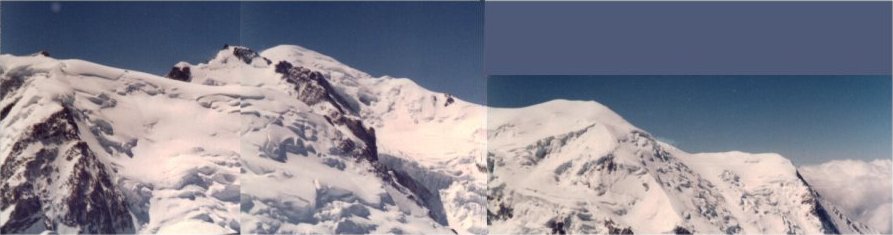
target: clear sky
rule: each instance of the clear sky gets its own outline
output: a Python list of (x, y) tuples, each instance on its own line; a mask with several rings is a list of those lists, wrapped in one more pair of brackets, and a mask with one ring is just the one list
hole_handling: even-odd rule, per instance
[(186, 61), (194, 63), (203, 62), (215, 55), (224, 43), (239, 42), (239, 3), (129, 2), (124, 3), (102, 2), (1, 2), (0, 7), (0, 52), (6, 54), (25, 55), (46, 49), (54, 58), (77, 58), (117, 67), (159, 74), (166, 74), (174, 64), (180, 61)]
[(891, 76), (496, 76), (488, 78), (488, 104), (499, 107), (514, 107), (525, 106), (554, 99), (593, 100), (609, 107), (634, 125), (688, 152), (712, 152), (736, 150), (750, 152), (777, 152), (787, 157), (797, 164), (812, 164), (834, 159), (891, 159)]
[(267, 48), (284, 43), (297, 44), (333, 57), (346, 64), (376, 76), (385, 75), (410, 78), (429, 90), (451, 93), (465, 100), (483, 104), (485, 95), (485, 78), (483, 74), (483, 8), (480, 2), (247, 2), (242, 5), (242, 41), (260, 48)]
[(0, 52), (18, 55), (30, 54), (40, 50), (47, 50), (55, 58), (78, 58), (118, 67), (164, 75), (178, 61), (200, 63), (210, 58), (226, 43), (243, 45), (259, 50), (282, 44), (295, 44), (329, 55), (348, 65), (376, 76), (386, 75), (410, 78), (430, 90), (451, 93), (463, 99), (483, 104), (485, 95), (483, 68), (483, 5), (478, 2), (252, 2), (243, 3), (235, 2), (60, 2), (3, 2), (0, 6)]

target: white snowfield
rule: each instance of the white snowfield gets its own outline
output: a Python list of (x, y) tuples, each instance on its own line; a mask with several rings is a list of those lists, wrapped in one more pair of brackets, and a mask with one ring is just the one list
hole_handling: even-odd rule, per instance
[[(599, 103), (559, 100), (519, 109), (488, 108), (422, 88), (407, 78), (375, 77), (345, 65), (332, 58), (298, 46), (282, 45), (256, 53), (245, 47), (227, 46), (205, 64), (177, 63), (169, 78), (104, 66), (80, 60), (61, 60), (39, 55), (25, 56), (0, 55), (0, 212), (0, 228), (3, 234), (56, 232), (61, 233), (280, 234), (301, 233), (396, 234), (575, 233), (874, 233), (869, 227), (849, 218), (853, 210), (842, 211), (831, 203), (846, 197), (823, 197), (816, 193), (788, 160), (776, 154), (720, 153), (690, 154), (660, 142)], [(883, 226), (884, 220), (868, 219), (868, 224)]]
[[(425, 90), (408, 79), (376, 78), (344, 65), (331, 58), (297, 46), (279, 46), (257, 53), (243, 47), (227, 46), (206, 64), (177, 63), (175, 68), (189, 68), (189, 80), (182, 81), (75, 60), (59, 60), (43, 56), (0, 56), (0, 71), (4, 84), (0, 109), (5, 108), (0, 123), (0, 161), (4, 168), (2, 216), (0, 222), (4, 233), (39, 233), (47, 231), (66, 233), (173, 233), (177, 234), (264, 233), (423, 233), (428, 234), (485, 233), (484, 108), (445, 95)], [(73, 160), (42, 154), (46, 151), (60, 156), (79, 142), (85, 142), (95, 157), (85, 154), (81, 158), (95, 161), (108, 174), (96, 174), (89, 179), (112, 181), (100, 187), (106, 197), (121, 199), (119, 205), (90, 200), (85, 208), (101, 207), (108, 217), (127, 218), (118, 224), (103, 217), (91, 222), (69, 218), (86, 212), (67, 209), (58, 203), (94, 190), (70, 187), (83, 176), (72, 172)], [(289, 62), (295, 75), (307, 70), (323, 75), (328, 84), (297, 85), (295, 77), (288, 78), (276, 68), (280, 61)], [(73, 134), (51, 132), (44, 139), (38, 126), (66, 125)], [(316, 102), (317, 97), (333, 97), (332, 102)], [(372, 132), (372, 143), (362, 133)], [(358, 128), (350, 120), (361, 120)]]
[[(60, 184), (43, 191), (37, 186), (30, 193), (39, 198), (39, 206), (20, 213), (33, 213), (38, 220), (31, 222), (33, 229), (18, 230), (11, 227), (16, 218), (3, 216), (4, 233), (55, 231), (60, 233), (119, 232), (130, 231), (144, 233), (169, 232), (214, 233), (239, 231), (240, 152), (239, 145), (239, 97), (254, 95), (237, 85), (213, 87), (184, 83), (148, 74), (113, 68), (78, 60), (57, 60), (45, 57), (16, 57), (5, 55), (0, 57), (4, 81), (18, 79), (24, 84), (4, 96), (0, 106), (11, 107), (0, 123), (3, 133), (0, 137), (0, 161), (5, 169), (13, 170), (13, 177), (4, 179), (4, 187), (15, 188), (21, 183), (17, 179), (30, 178), (27, 167), (14, 168), (15, 158), (24, 158), (45, 147), (39, 142), (18, 154), (11, 154), (15, 144), (28, 137), (27, 131), (64, 107), (75, 116), (79, 139), (86, 143), (109, 174), (108, 180), (114, 182), (110, 194), (122, 195), (126, 202), (125, 214), (112, 214), (108, 216), (125, 218), (133, 224), (127, 229), (116, 227), (100, 230), (84, 228), (63, 218), (68, 214), (75, 215), (85, 212), (68, 210), (59, 201), (83, 192), (70, 190), (71, 182), (80, 180), (78, 175), (69, 175), (71, 161), (58, 156), (44, 167), (52, 170), (30, 180), (37, 182), (45, 181)], [(25, 198), (4, 198), (3, 213), (13, 213), (20, 205), (14, 203)], [(99, 218), (85, 218), (100, 223)], [(202, 103), (213, 103), (207, 109)]]
[(498, 234), (561, 233), (734, 233), (767, 234), (876, 233), (871, 228), (852, 219), (814, 191), (800, 175), (790, 161), (777, 154), (754, 154), (738, 152), (690, 154), (658, 141), (645, 132), (635, 127), (604, 106), (594, 102), (556, 100), (520, 109), (489, 109), (488, 149), (489, 155), (488, 206), (489, 232)]

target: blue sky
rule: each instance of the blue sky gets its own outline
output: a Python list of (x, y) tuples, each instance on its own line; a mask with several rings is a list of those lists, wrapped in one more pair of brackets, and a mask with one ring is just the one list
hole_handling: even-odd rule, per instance
[(346, 64), (376, 76), (385, 75), (410, 78), (429, 90), (451, 93), (463, 99), (482, 104), (485, 96), (485, 78), (483, 74), (483, 13), (482, 4), (477, 2), (249, 2), (242, 5), (242, 39), (246, 44), (266, 48), (285, 43), (297, 44), (333, 57)]
[(0, 23), (3, 32), (0, 36), (0, 52), (19, 55), (29, 54), (46, 49), (55, 58), (78, 58), (118, 67), (164, 75), (178, 61), (197, 63), (210, 59), (225, 43), (243, 45), (259, 50), (282, 44), (296, 44), (331, 56), (346, 64), (376, 76), (385, 75), (411, 78), (424, 87), (436, 91), (451, 93), (463, 99), (483, 104), (485, 95), (483, 68), (483, 4), (476, 2), (247, 2), (127, 2), (123, 3), (103, 2), (2, 2)]
[(194, 3), (172, 2), (149, 3), (135, 2), (122, 3), (102, 2), (60, 2), (55, 10), (52, 2), (3, 2), (0, 6), (0, 26), (2, 30), (0, 37), (0, 52), (6, 54), (25, 55), (46, 49), (54, 58), (77, 58), (117, 67), (125, 68), (159, 74), (164, 74), (176, 63), (183, 60), (195, 63), (202, 62), (213, 56), (225, 43), (239, 42), (239, 3)]
[(891, 76), (495, 76), (488, 79), (488, 104), (500, 107), (520, 107), (555, 99), (592, 100), (606, 105), (633, 124), (689, 152), (711, 152), (736, 150), (751, 152), (776, 152), (788, 157), (796, 164), (812, 164), (834, 159), (891, 159)]
[(833, 159), (851, 158), (860, 159), (891, 158), (890, 78), (859, 76), (783, 76), (748, 77), (692, 76), (659, 77), (651, 76), (615, 77), (560, 76), (556, 77), (528, 76), (483, 78), (483, 8), (479, 2), (253, 2), (249, 3), (227, 2), (206, 3), (202, 2), (129, 2), (123, 3), (101, 2), (3, 2), (0, 8), (0, 52), (23, 55), (46, 49), (56, 58), (79, 58), (113, 66), (162, 74), (178, 61), (203, 62), (215, 54), (224, 43), (245, 45), (258, 50), (281, 44), (297, 44), (329, 55), (349, 65), (372, 74), (411, 78), (426, 88), (449, 93), (482, 104), (487, 96), (492, 106), (523, 106), (558, 98), (598, 101), (609, 106), (638, 126), (691, 152), (739, 150), (755, 152), (777, 152), (794, 159), (796, 163), (813, 163)]

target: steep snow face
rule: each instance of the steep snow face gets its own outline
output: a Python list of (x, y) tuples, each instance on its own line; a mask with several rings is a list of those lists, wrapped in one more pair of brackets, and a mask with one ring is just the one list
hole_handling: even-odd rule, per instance
[(424, 89), (407, 79), (385, 78), (361, 81), (366, 84), (358, 92), (362, 93), (361, 97), (378, 97), (360, 102), (364, 109), (361, 114), (368, 123), (375, 128), (378, 135), (379, 152), (393, 157), (396, 161), (390, 161), (389, 165), (397, 169), (402, 169), (434, 193), (435, 199), (442, 201), (442, 212), (435, 216), (442, 223), (448, 224), (457, 231), (464, 233), (485, 233), (484, 212), (485, 202), (484, 198), (486, 174), (485, 169), (485, 108), (463, 101), (446, 94), (438, 94)]
[[(215, 87), (197, 86), (147, 74), (112, 68), (78, 60), (57, 60), (45, 57), (17, 57), (5, 55), (0, 57), (3, 86), (3, 114), (0, 144), (4, 181), (3, 213), (11, 216), (2, 218), (3, 233), (38, 233), (46, 230), (67, 233), (111, 233), (158, 232), (164, 228), (181, 224), (202, 224), (217, 231), (238, 231), (239, 152), (238, 145), (238, 97), (243, 96), (238, 87)], [(221, 103), (208, 105), (213, 100)]]
[[(427, 233), (484, 233), (484, 109), (444, 94), (427, 91), (408, 80), (387, 77), (375, 78), (313, 51), (294, 46), (280, 46), (257, 53), (245, 47), (225, 46), (213, 59), (199, 65), (180, 61), (165, 78), (76, 60), (58, 60), (38, 55), (30, 57), (0, 56), (2, 79), (2, 149), (4, 200), (0, 221), (4, 233), (56, 231), (63, 232), (218, 233)], [(62, 202), (80, 203), (88, 197), (87, 205), (57, 206)], [(96, 213), (109, 217), (93, 216), (88, 224), (82, 216)]]
[(873, 230), (850, 219), (853, 210), (834, 207), (805, 182), (827, 185), (807, 174), (806, 179), (784, 158), (775, 154), (721, 153), (690, 154), (660, 142), (599, 103), (559, 100), (519, 109), (488, 109), (445, 94), (429, 91), (404, 78), (373, 77), (319, 53), (296, 46), (283, 45), (258, 53), (245, 47), (227, 46), (205, 64), (177, 63), (166, 78), (74, 60), (58, 60), (39, 55), (26, 57), (0, 56), (0, 172), (3, 176), (0, 211), (0, 227), (3, 233), (77, 232), (106, 233), (444, 233), (687, 233), (867, 233)]
[(811, 186), (826, 199), (838, 206), (847, 215), (857, 220), (865, 223), (885, 234), (893, 233), (891, 226), (893, 222), (891, 202), (893, 204), (893, 183), (891, 183), (893, 166), (890, 159), (876, 160), (868, 162), (855, 160), (837, 160), (817, 165), (801, 166), (799, 170), (802, 175)]
[[(804, 179), (790, 161), (777, 154), (753, 154), (738, 152), (729, 152), (725, 153), (709, 153), (695, 154), (683, 159), (712, 182), (716, 182), (718, 188), (726, 198), (740, 198), (737, 205), (728, 205), (739, 218), (747, 218), (748, 222), (742, 225), (746, 230), (767, 233), (774, 231), (794, 231), (800, 233), (836, 232), (843, 233), (870, 233), (874, 231), (862, 224), (851, 222), (849, 218), (842, 215), (837, 208), (816, 193)], [(755, 218), (751, 215), (753, 213), (763, 213)], [(810, 215), (805, 218), (799, 215)], [(821, 230), (811, 230), (815, 228), (821, 228)]]
[(404, 78), (380, 77), (376, 78), (345, 65), (325, 55), (296, 46), (285, 45), (271, 48), (260, 53), (264, 58), (268, 58), (276, 64), (283, 60), (294, 66), (318, 72), (331, 84), (331, 95), (336, 98), (348, 115), (363, 121), (364, 127), (373, 129), (379, 162), (383, 168), (394, 173), (397, 178), (402, 179), (404, 185), (419, 185), (413, 191), (420, 195), (415, 195), (429, 210), (428, 214), (441, 225), (445, 225), (459, 233), (486, 233), (484, 212), (485, 202), (484, 198), (486, 174), (483, 170), (485, 165), (485, 108), (445, 94), (429, 91)]
[[(357, 106), (356, 99), (343, 91), (341, 80), (355, 80), (360, 73), (343, 74), (347, 67), (303, 67), (304, 63), (334, 61), (330, 58), (319, 55), (308, 59), (293, 51), (280, 52), (287, 58), (268, 59), (271, 49), (261, 54), (239, 46), (227, 46), (206, 64), (178, 64), (190, 68), (192, 83), (214, 86), (240, 85), (243, 91), (249, 93), (239, 97), (239, 137), (241, 173), (240, 180), (245, 182), (238, 196), (241, 202), (241, 232), (248, 233), (449, 233), (449, 228), (431, 218), (427, 202), (419, 199), (425, 188), (414, 184), (413, 180), (396, 173), (379, 161), (375, 129), (367, 125), (358, 114), (361, 107)], [(277, 48), (294, 49), (299, 47), (285, 46)], [(208, 106), (214, 107), (215, 97)], [(339, 79), (331, 78), (336, 73)]]
[[(322, 54), (296, 46), (283, 45), (255, 53), (244, 47), (228, 46), (206, 64), (177, 64), (177, 68), (190, 67), (192, 83), (211, 85), (240, 84), (247, 89), (258, 89), (262, 97), (242, 97), (241, 110), (242, 181), (248, 182), (242, 189), (243, 232), (278, 233), (301, 232), (334, 233), (447, 232), (451, 229), (463, 233), (484, 233), (483, 214), (485, 173), (480, 170), (483, 163), (483, 109), (443, 94), (434, 93), (417, 86), (408, 79), (374, 78)], [(440, 102), (415, 103), (421, 99), (435, 100), (440, 98)], [(454, 128), (458, 122), (467, 123), (461, 128)]]
[(802, 179), (789, 161), (775, 154), (750, 154), (737, 152), (701, 154), (689, 154), (658, 141), (645, 132), (631, 125), (609, 109), (597, 103), (558, 100), (520, 109), (490, 109), (489, 140), (488, 222), (492, 224), (489, 232), (502, 233), (689, 233), (861, 233), (872, 232), (866, 226), (850, 221), (822, 199)]
[[(281, 92), (282, 97), (267, 97), (270, 99), (245, 100), (243, 112), (243, 179), (247, 183), (242, 191), (244, 232), (249, 233), (441, 233), (448, 232), (445, 227), (438, 225), (415, 200), (406, 200), (414, 195), (381, 168), (375, 148), (374, 131), (368, 129), (346, 109), (320, 74), (298, 67), (292, 67), (281, 76), (288, 80), (295, 80), (292, 94)], [(277, 108), (273, 106), (281, 103), (294, 104)], [(273, 102), (291, 99), (292, 102)], [(267, 91), (268, 96), (277, 92)]]

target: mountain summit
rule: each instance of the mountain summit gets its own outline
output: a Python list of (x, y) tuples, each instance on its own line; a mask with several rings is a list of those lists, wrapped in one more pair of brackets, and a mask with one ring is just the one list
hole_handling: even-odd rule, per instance
[(227, 45), (205, 64), (177, 63), (165, 77), (109, 67), (79, 60), (61, 60), (43, 56), (0, 56), (2, 127), (0, 159), (2, 166), (2, 233), (40, 233), (48, 230), (63, 233), (236, 233), (484, 233), (484, 163), (483, 109), (444, 94), (427, 91), (406, 78), (375, 78), (318, 53), (296, 46), (278, 46), (258, 53), (249, 48)]
[(489, 113), (489, 141), (488, 222), (492, 233), (601, 233), (620, 234), (643, 233), (758, 233), (766, 234), (873, 233), (868, 227), (848, 218), (811, 188), (790, 161), (776, 154), (752, 154), (740, 152), (691, 154), (659, 141), (646, 132), (633, 126), (606, 107), (594, 102), (558, 100), (519, 109), (492, 109)]
[(464, 233), (872, 233), (871, 229), (848, 218), (812, 188), (787, 159), (775, 154), (721, 153), (690, 154), (658, 141), (600, 103), (558, 100), (519, 109), (486, 108), (446, 94), (430, 91), (405, 78), (374, 77), (319, 53), (298, 46), (282, 45), (258, 52), (246, 47), (226, 45), (205, 64), (176, 63), (164, 77), (76, 60), (58, 60), (39, 53), (31, 56), (0, 55), (0, 193), (0, 232), (5, 233), (257, 233)]

